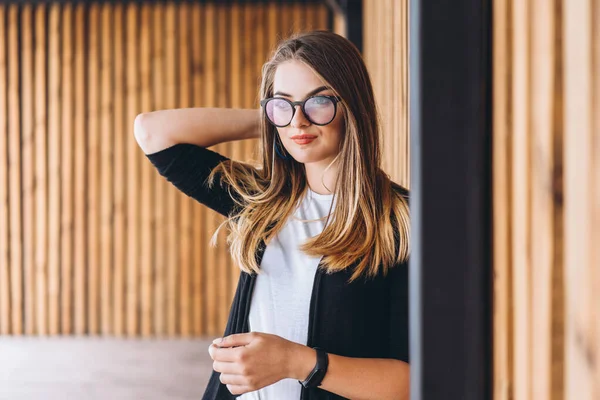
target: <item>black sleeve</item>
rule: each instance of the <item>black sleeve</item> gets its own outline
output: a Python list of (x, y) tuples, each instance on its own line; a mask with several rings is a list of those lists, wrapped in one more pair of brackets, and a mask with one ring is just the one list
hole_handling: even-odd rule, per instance
[(206, 179), (210, 173), (220, 162), (229, 158), (209, 149), (192, 144), (180, 143), (146, 156), (156, 168), (158, 172), (182, 192), (224, 216), (229, 216), (235, 204), (225, 184), (221, 185), (220, 180), (221, 173), (215, 175), (212, 188), (207, 187)]
[(409, 363), (409, 307), (408, 284), (408, 261), (395, 266), (389, 272), (390, 284), (389, 288), (390, 292), (390, 350), (391, 358), (398, 359)]

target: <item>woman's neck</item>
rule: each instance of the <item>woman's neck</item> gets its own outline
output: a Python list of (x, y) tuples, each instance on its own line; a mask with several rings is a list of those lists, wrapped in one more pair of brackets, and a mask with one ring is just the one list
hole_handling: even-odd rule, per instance
[(308, 184), (311, 190), (319, 194), (329, 195), (335, 192), (335, 183), (338, 172), (338, 163), (336, 162), (329, 167), (325, 172), (326, 167), (331, 163), (332, 159), (328, 159), (317, 162), (304, 164)]

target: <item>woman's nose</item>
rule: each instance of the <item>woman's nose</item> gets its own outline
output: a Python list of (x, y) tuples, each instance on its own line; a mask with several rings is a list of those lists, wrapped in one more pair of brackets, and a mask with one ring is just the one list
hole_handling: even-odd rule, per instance
[(300, 105), (296, 105), (296, 111), (294, 115), (290, 124), (293, 128), (298, 128), (302, 126), (305, 126), (310, 125), (310, 121), (308, 120), (304, 114), (301, 106)]

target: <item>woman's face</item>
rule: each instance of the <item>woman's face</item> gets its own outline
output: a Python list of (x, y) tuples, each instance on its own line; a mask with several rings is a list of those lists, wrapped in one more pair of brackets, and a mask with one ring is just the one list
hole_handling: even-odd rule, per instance
[[(342, 108), (338, 102), (334, 119), (329, 124), (322, 126), (312, 124), (305, 116), (300, 105), (296, 106), (294, 115), (289, 126), (276, 128), (286, 151), (297, 161), (301, 163), (322, 163), (327, 166), (337, 155), (344, 129), (344, 121)], [(293, 101), (302, 101), (314, 94), (329, 95), (334, 95), (333, 91), (322, 87), (326, 86), (314, 72), (303, 63), (294, 59), (279, 65), (276, 71), (274, 79), (273, 97), (281, 97)], [(293, 136), (303, 134), (315, 136), (314, 140), (304, 144), (293, 140)]]

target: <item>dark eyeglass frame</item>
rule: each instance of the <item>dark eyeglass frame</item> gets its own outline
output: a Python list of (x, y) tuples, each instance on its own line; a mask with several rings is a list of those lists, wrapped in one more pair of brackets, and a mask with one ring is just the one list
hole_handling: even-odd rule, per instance
[[(265, 109), (265, 114), (270, 123), (277, 127), (285, 127), (291, 124), (296, 112), (296, 106), (300, 105), (305, 118), (313, 124), (318, 126), (322, 126), (327, 125), (332, 122), (336, 115), (337, 111), (337, 103), (343, 99), (339, 96), (331, 95), (326, 95), (316, 94), (309, 97), (301, 101), (292, 101), (287, 99), (283, 97), (273, 97), (264, 99), (260, 101), (260, 105)], [(333, 102), (334, 108), (334, 112), (331, 120), (326, 123), (322, 124), (317, 123), (311, 120), (307, 114), (305, 110), (305, 103), (309, 100), (316, 97), (324, 97), (329, 99)], [(270, 101), (276, 99), (285, 101), (292, 106), (292, 115), (289, 122), (284, 125), (278, 125), (273, 122), (269, 117), (266, 111), (266, 104)]]

